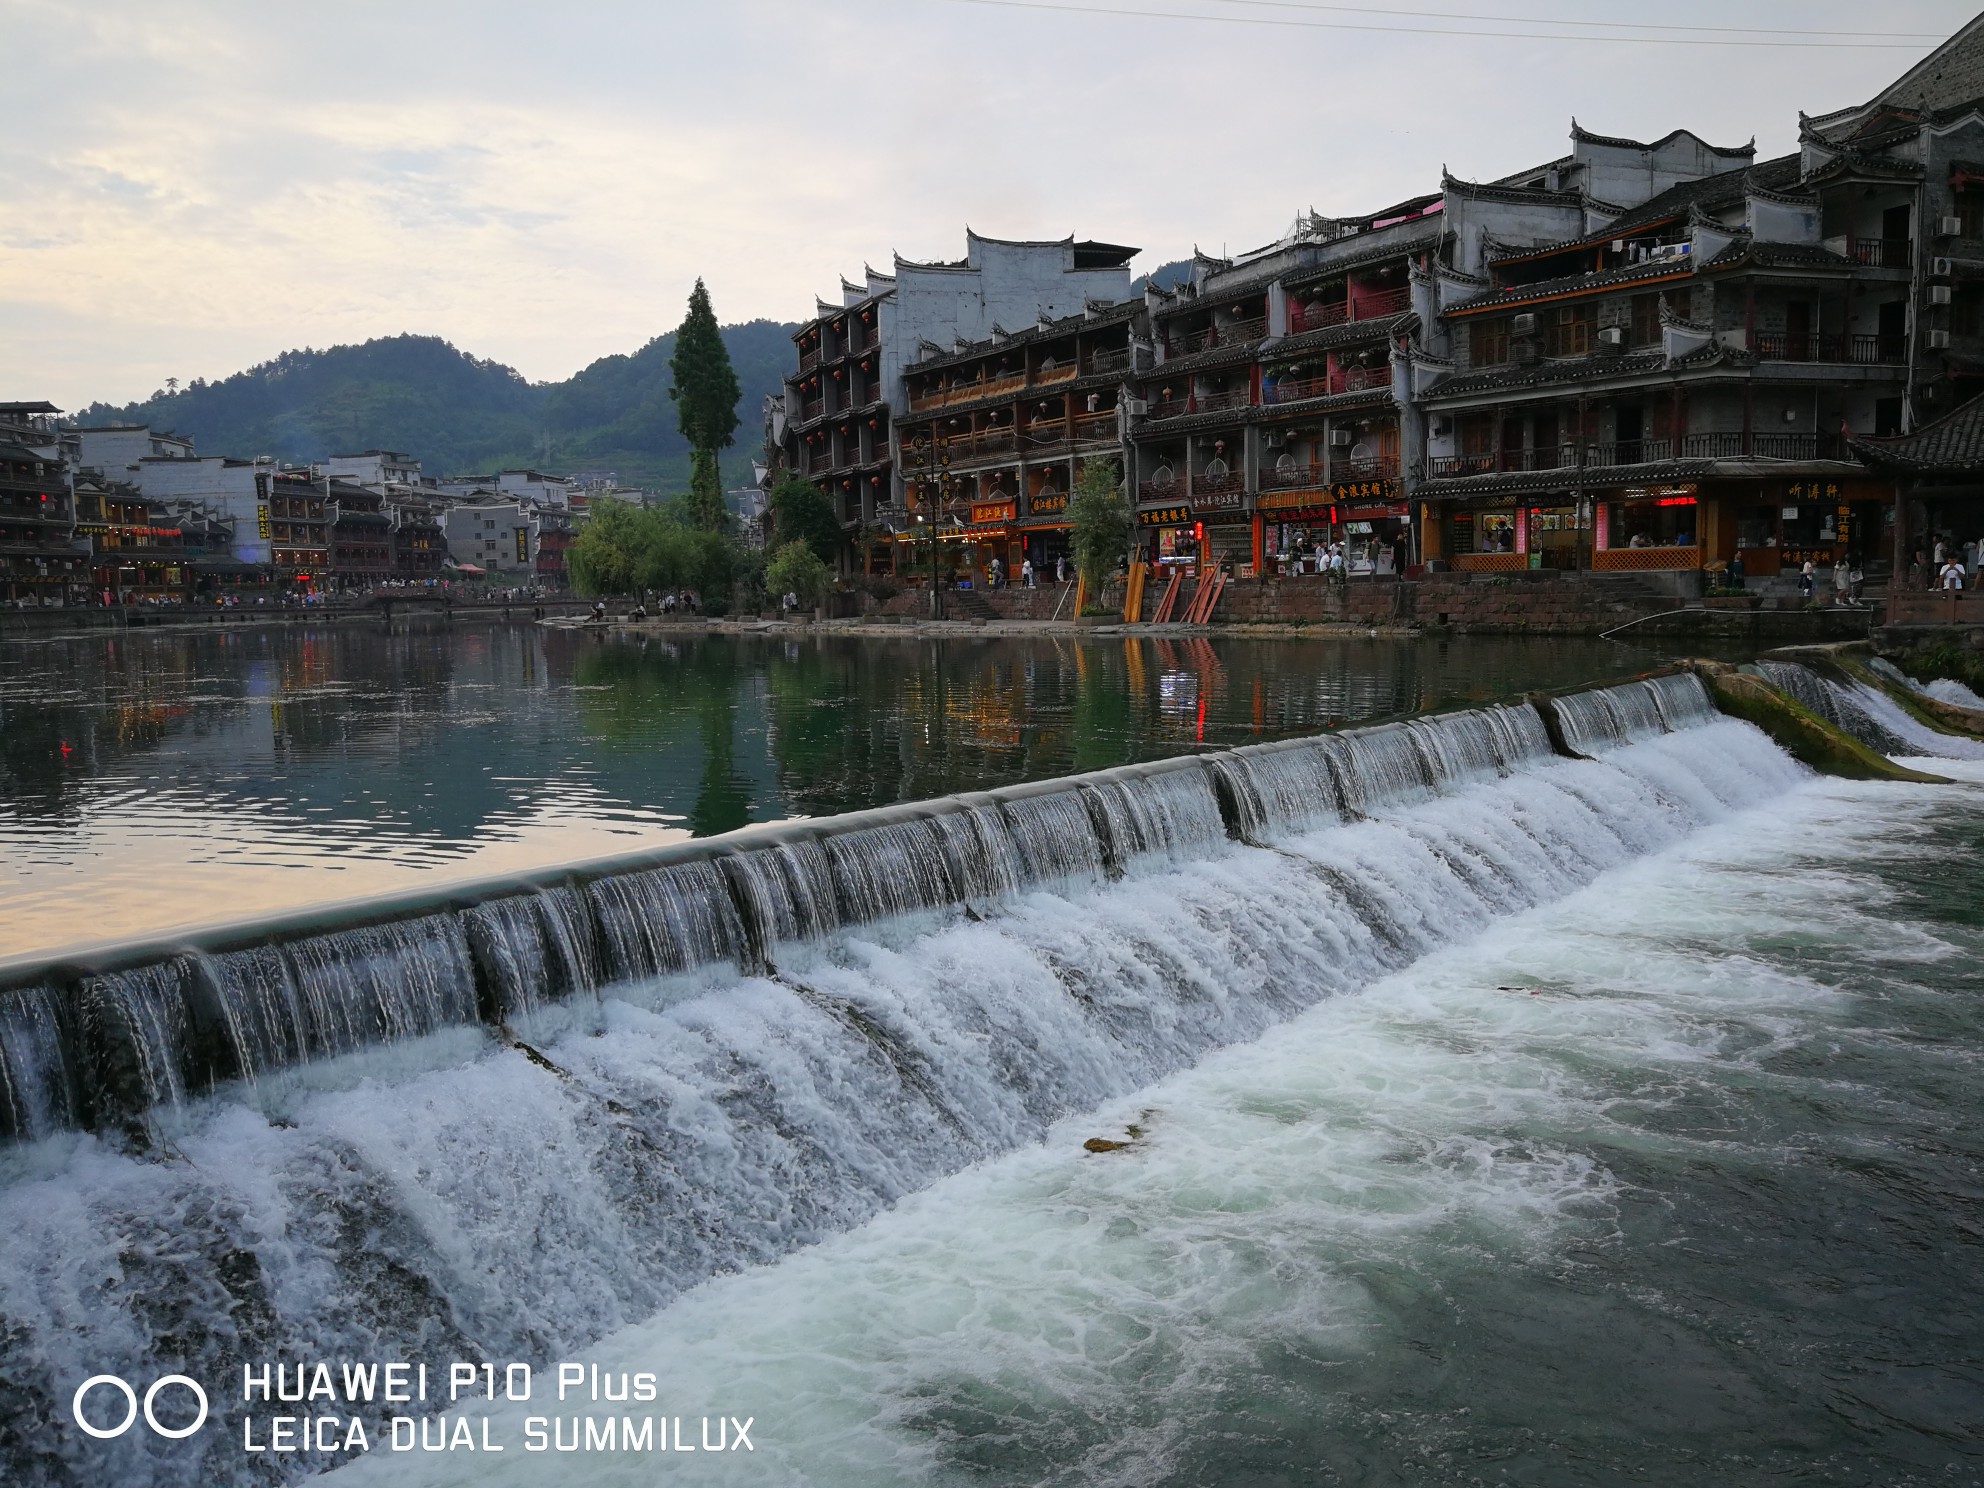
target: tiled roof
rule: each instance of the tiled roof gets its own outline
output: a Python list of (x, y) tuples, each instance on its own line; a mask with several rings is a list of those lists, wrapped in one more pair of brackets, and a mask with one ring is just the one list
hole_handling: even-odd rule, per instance
[(1657, 140), (1644, 142), (1628, 138), (1604, 136), (1584, 129), (1573, 117), (1571, 136), (1574, 141), (1648, 152), (1655, 151), (1679, 138), (1691, 138), (1703, 146), (1711, 154), (1734, 158), (1753, 157), (1756, 148), (1754, 138), (1744, 147), (1719, 147), (1711, 144), (1684, 128), (1678, 128)]
[[(1562, 360), (1543, 360), (1529, 366), (1501, 368), (1458, 376), (1435, 384), (1425, 395), (1430, 401), (1500, 390), (1654, 373), (1670, 368), (1663, 349), (1656, 349)], [(1712, 343), (1673, 360), (1673, 368), (1699, 368), (1713, 365), (1727, 358), (1727, 348)]]
[(1092, 317), (1083, 313), (1070, 314), (1043, 326), (1037, 323), (1001, 338), (988, 338), (968, 344), (964, 349), (947, 351), (943, 355), (917, 360), (905, 367), (905, 372), (940, 370), (1045, 340), (1052, 340), (1085, 329), (1091, 330), (1133, 320), (1143, 308), (1142, 299), (1132, 299), (1097, 309)]
[(1666, 221), (1685, 219), (1697, 205), (1704, 208), (1733, 205), (1743, 199), (1751, 185), (1777, 195), (1800, 180), (1800, 156), (1794, 153), (1744, 167), (1678, 183), (1584, 236), (1516, 253), (1501, 261), (1517, 261), (1608, 243), (1632, 232)]
[(1857, 266), (1854, 261), (1819, 244), (1756, 242), (1747, 237), (1739, 237), (1701, 267), (1708, 269), (1721, 269), (1747, 264), (1765, 268), (1821, 268), (1851, 270)]
[(1694, 266), (1691, 258), (1683, 257), (1634, 265), (1602, 272), (1572, 275), (1494, 290), (1451, 305), (1443, 313), (1449, 316), (1469, 314), (1496, 307), (1559, 297), (1586, 291), (1596, 291), (1631, 285), (1643, 281), (1663, 281), (1692, 275)]
[(1346, 323), (1279, 339), (1263, 347), (1260, 354), (1263, 361), (1312, 352), (1373, 339), (1386, 338), (1417, 324), (1416, 311), (1406, 310), (1391, 316)]
[(1854, 438), (1849, 445), (1865, 464), (1931, 475), (1984, 474), (1984, 397), (1979, 397), (1911, 434), (1889, 438)]
[(1347, 272), (1373, 264), (1427, 250), (1437, 245), (1441, 235), (1439, 229), (1375, 246), (1366, 251), (1343, 255), (1286, 277), (1285, 285), (1291, 292), (1310, 284), (1322, 282)]

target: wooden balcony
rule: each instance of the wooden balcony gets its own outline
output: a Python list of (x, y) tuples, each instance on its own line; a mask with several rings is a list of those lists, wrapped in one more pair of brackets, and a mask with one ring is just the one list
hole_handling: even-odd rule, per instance
[(1138, 486), (1138, 498), (1140, 502), (1171, 501), (1183, 501), (1186, 493), (1184, 484), (1175, 478), (1163, 482), (1153, 481), (1141, 481)]
[(1912, 266), (1912, 239), (1893, 239), (1848, 237), (1845, 256), (1854, 262), (1865, 266), (1894, 269), (1907, 269)]
[(1343, 302), (1309, 305), (1290, 305), (1290, 334), (1298, 334), (1318, 330), (1345, 323), (1349, 320), (1349, 307)]
[(1191, 482), (1191, 493), (1194, 498), (1214, 496), (1244, 492), (1247, 487), (1243, 471), (1233, 469), (1224, 475), (1210, 476), (1203, 473), (1195, 474)]
[(1251, 389), (1243, 387), (1196, 395), (1194, 412), (1209, 412), (1251, 406)]
[(819, 351), (815, 349), (811, 351), (802, 352), (799, 359), (799, 369), (801, 373), (810, 371), (818, 366), (820, 359)]
[(1350, 320), (1363, 321), (1385, 318), (1402, 313), (1411, 307), (1410, 286), (1402, 286), (1394, 289), (1364, 296), (1361, 300), (1354, 298), (1350, 308)]
[(1261, 471), (1258, 484), (1262, 491), (1297, 490), (1323, 487), (1329, 483), (1328, 466), (1320, 464), (1308, 464), (1297, 462), (1284, 467), (1279, 465)]
[(1038, 370), (1033, 376), (1031, 385), (1038, 387), (1050, 386), (1075, 380), (1080, 372), (1078, 365), (1072, 360), (1049, 369)]
[(1272, 382), (1263, 382), (1262, 403), (1266, 405), (1294, 402), (1331, 395), (1335, 390), (1328, 375), (1304, 378), (1282, 378)]
[(1130, 348), (1126, 347), (1119, 350), (1096, 351), (1091, 354), (1086, 365), (1086, 375), (1096, 375), (1114, 371), (1128, 370), (1132, 365), (1133, 355)]
[(1116, 443), (1118, 436), (1118, 423), (1114, 411), (1078, 416), (1072, 422), (1072, 440), (1081, 443), (1103, 442)]
[(1850, 459), (1844, 440), (1836, 434), (1754, 432), (1746, 438), (1741, 432), (1686, 434), (1678, 444), (1666, 437), (1621, 441), (1575, 441), (1539, 447), (1437, 457), (1428, 462), (1431, 479), (1554, 470), (1601, 470), (1684, 459), (1813, 461)]
[(1854, 365), (1887, 365), (1904, 363), (1906, 359), (1906, 337), (1871, 334), (1794, 336), (1781, 333), (1759, 333), (1755, 339), (1755, 353), (1759, 359), (1776, 361), (1844, 363)]

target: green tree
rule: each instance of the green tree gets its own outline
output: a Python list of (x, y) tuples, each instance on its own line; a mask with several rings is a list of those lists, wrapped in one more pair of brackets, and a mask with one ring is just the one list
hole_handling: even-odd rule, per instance
[(690, 509), (695, 526), (718, 532), (728, 525), (728, 514), (723, 502), (717, 452), (731, 445), (738, 422), (736, 407), (741, 392), (704, 283), (699, 277), (691, 294), (685, 319), (678, 329), (669, 367), (673, 381), (669, 395), (676, 402), (679, 428), (692, 450)]
[(824, 564), (834, 564), (846, 540), (844, 530), (830, 499), (811, 483), (794, 473), (782, 472), (767, 498), (773, 526), (773, 541), (781, 546), (793, 541), (805, 541)]
[(1135, 526), (1122, 492), (1115, 461), (1091, 460), (1081, 468), (1070, 496), (1071, 545), (1079, 570), (1088, 577), (1091, 596), (1095, 596), (1128, 551)]
[(795, 594), (803, 607), (817, 607), (832, 582), (832, 573), (805, 540), (793, 540), (779, 547), (766, 570), (765, 583), (772, 595), (781, 596), (788, 592)]
[(729, 532), (731, 517), (723, 496), (721, 472), (717, 456), (713, 451), (699, 450), (692, 451), (690, 487), (684, 506), (687, 519), (694, 526), (711, 532)]
[(567, 566), (576, 592), (586, 596), (627, 593), (635, 589), (645, 554), (650, 513), (629, 503), (604, 499), (594, 503), (586, 523), (567, 554)]

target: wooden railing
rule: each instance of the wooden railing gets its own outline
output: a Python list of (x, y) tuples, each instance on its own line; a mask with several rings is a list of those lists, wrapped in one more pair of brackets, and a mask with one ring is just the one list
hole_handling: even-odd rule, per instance
[(1346, 303), (1335, 302), (1310, 305), (1295, 304), (1290, 306), (1290, 334), (1296, 334), (1318, 330), (1345, 323), (1349, 320), (1349, 308)]
[(1094, 352), (1089, 357), (1086, 370), (1089, 376), (1118, 370), (1127, 370), (1132, 364), (1132, 351), (1127, 347), (1120, 350)]
[(1249, 388), (1244, 387), (1196, 395), (1196, 412), (1207, 412), (1249, 406), (1251, 402), (1251, 392)]
[(1330, 395), (1335, 391), (1328, 375), (1307, 378), (1283, 378), (1263, 384), (1263, 403), (1269, 405), (1303, 400)]
[(1428, 462), (1430, 479), (1561, 469), (1601, 469), (1667, 462), (1674, 459), (1760, 459), (1794, 461), (1850, 459), (1844, 439), (1835, 434), (1754, 432), (1747, 437), (1739, 432), (1693, 434), (1683, 436), (1677, 453), (1674, 440), (1664, 437), (1622, 441), (1572, 442), (1529, 448), (1435, 457)]
[(1325, 465), (1296, 463), (1288, 467), (1275, 467), (1262, 470), (1259, 477), (1259, 488), (1264, 491), (1275, 490), (1296, 490), (1322, 486), (1328, 483), (1328, 469)]
[(1358, 321), (1365, 321), (1387, 317), (1401, 313), (1411, 307), (1410, 286), (1401, 287), (1365, 296), (1360, 300), (1354, 298), (1350, 307), (1350, 319)]
[(1868, 266), (1907, 270), (1912, 265), (1912, 239), (1864, 238), (1848, 237), (1845, 256), (1856, 263)]
[(1074, 380), (1079, 374), (1079, 367), (1072, 360), (1053, 368), (1037, 370), (1030, 381), (1032, 386), (1047, 386)]
[(1760, 359), (1805, 362), (1837, 362), (1858, 365), (1897, 364), (1906, 360), (1906, 342), (1904, 337), (1873, 334), (1789, 335), (1781, 333), (1760, 333), (1755, 339), (1755, 353)]

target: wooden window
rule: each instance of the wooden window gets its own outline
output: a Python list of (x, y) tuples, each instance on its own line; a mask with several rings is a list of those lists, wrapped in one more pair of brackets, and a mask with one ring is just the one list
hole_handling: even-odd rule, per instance
[(1976, 186), (1966, 186), (1954, 192), (1954, 214), (1961, 220), (1960, 236), (1967, 238), (1984, 238), (1984, 189)]
[(1477, 320), (1472, 327), (1470, 365), (1476, 367), (1500, 366), (1508, 363), (1510, 354), (1510, 331), (1508, 319)]
[(1591, 305), (1563, 305), (1556, 309), (1549, 324), (1549, 334), (1546, 354), (1555, 357), (1568, 357), (1588, 354), (1592, 350), (1594, 318)]
[(1984, 332), (1984, 285), (1966, 284), (1957, 287), (1952, 301), (1950, 327), (1955, 334), (1966, 336), (1976, 336)]
[(1631, 299), (1630, 340), (1633, 346), (1647, 346), (1660, 342), (1662, 333), (1659, 316), (1660, 298), (1658, 294), (1640, 294)]

